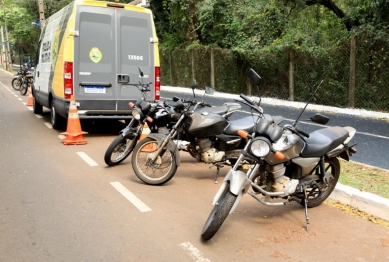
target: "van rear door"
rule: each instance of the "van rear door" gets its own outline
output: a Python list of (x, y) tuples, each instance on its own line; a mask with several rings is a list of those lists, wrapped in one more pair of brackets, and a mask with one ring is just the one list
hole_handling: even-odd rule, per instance
[[(140, 67), (144, 74), (144, 83), (154, 82), (155, 66), (154, 64), (155, 58), (153, 39), (154, 39), (151, 15), (147, 13), (131, 11), (121, 9), (117, 9), (118, 34), (118, 44), (117, 48), (118, 54), (118, 71), (119, 75), (128, 75), (130, 78), (130, 84), (139, 84), (140, 78), (138, 67)], [(124, 109), (128, 108), (128, 101), (137, 99), (142, 95), (138, 88), (132, 85), (122, 84), (118, 90), (118, 109)], [(147, 99), (154, 99), (154, 83), (150, 87), (151, 91)]]
[(138, 65), (143, 71), (147, 82), (153, 81), (154, 69), (153, 44), (149, 41), (152, 36), (152, 23), (150, 14), (112, 7), (78, 6), (75, 30), (79, 32), (79, 36), (75, 37), (74, 50), (74, 93), (79, 104), (78, 109), (92, 113), (96, 111), (102, 114), (112, 114), (119, 110), (129, 110), (128, 103), (140, 97), (140, 91), (133, 84), (139, 84), (139, 79)]

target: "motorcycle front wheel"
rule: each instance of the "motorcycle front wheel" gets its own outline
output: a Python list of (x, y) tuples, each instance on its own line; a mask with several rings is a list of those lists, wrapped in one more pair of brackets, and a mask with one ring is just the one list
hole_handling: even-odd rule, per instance
[(163, 149), (161, 153), (154, 162), (150, 161), (158, 149), (158, 142), (151, 138), (147, 137), (138, 142), (135, 148), (132, 155), (132, 166), (135, 173), (137, 177), (145, 183), (151, 185), (161, 185), (169, 181), (175, 174), (177, 169), (175, 152), (173, 152), (167, 149)]
[(201, 236), (202, 239), (206, 241), (210, 239), (214, 236), (221, 226), (227, 217), (231, 210), (237, 198), (237, 196), (233, 194), (229, 191), (229, 186), (225, 190), (211, 212), (204, 226)]
[(19, 91), (20, 89), (21, 82), (19, 78), (14, 78), (12, 81), (12, 86), (14, 90)]
[[(338, 158), (330, 158), (325, 160), (325, 175), (324, 182), (320, 180), (316, 180), (316, 185), (312, 184), (312, 186), (307, 186), (306, 189), (308, 201), (307, 205), (309, 209), (318, 206), (327, 199), (334, 189), (338, 181), (340, 174), (340, 164)], [(301, 201), (300, 205), (304, 206), (304, 201)], [(319, 172), (319, 167), (317, 167), (317, 172)]]
[(22, 81), (20, 87), (20, 93), (21, 95), (25, 95), (27, 93), (28, 89), (28, 82), (26, 81)]
[(107, 149), (104, 158), (105, 163), (109, 166), (113, 166), (117, 165), (127, 158), (133, 150), (137, 142), (137, 140), (138, 136), (132, 139), (125, 138), (121, 135), (117, 136), (119, 137), (116, 137)]

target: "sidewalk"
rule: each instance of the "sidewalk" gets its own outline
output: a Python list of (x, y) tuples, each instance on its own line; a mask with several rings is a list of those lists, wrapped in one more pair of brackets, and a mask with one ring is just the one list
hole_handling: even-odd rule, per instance
[[(338, 182), (336, 188), (330, 196), (331, 199), (336, 200), (344, 204), (350, 205), (359, 209), (360, 210), (375, 216), (384, 220), (389, 221), (389, 199), (384, 198), (368, 192), (362, 192), (361, 190), (339, 183)], [(325, 106), (310, 104), (306, 109), (329, 111), (336, 113), (355, 115), (359, 116), (379, 118), (384, 119), (384, 118), (389, 119), (389, 113), (384, 113), (364, 110), (356, 109), (348, 109)], [(292, 102), (269, 98), (262, 98), (261, 103), (263, 104), (278, 105), (300, 108), (304, 107), (306, 103), (296, 102)], [(190, 88), (173, 87), (167, 86), (161, 86), (161, 90), (164, 91), (193, 94)], [(215, 92), (214, 96), (217, 97), (233, 99), (240, 99), (238, 95)], [(205, 92), (202, 90), (195, 90), (196, 95), (202, 96)]]

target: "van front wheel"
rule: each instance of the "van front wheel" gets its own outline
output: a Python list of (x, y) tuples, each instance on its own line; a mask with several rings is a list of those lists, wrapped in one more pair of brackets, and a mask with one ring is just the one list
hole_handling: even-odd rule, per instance
[(64, 126), (65, 120), (62, 116), (57, 113), (54, 104), (54, 99), (51, 103), (50, 108), (50, 112), (51, 122), (53, 129), (58, 130), (62, 128)]

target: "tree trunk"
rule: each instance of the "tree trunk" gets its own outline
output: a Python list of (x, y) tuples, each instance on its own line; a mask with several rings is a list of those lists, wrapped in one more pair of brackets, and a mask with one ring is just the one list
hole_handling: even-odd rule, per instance
[(289, 99), (290, 101), (294, 101), (294, 56), (293, 49), (290, 49), (289, 56)]
[(350, 41), (350, 67), (349, 86), (349, 101), (348, 105), (350, 108), (354, 108), (355, 106), (355, 71), (356, 47), (356, 38), (357, 37), (353, 36)]

